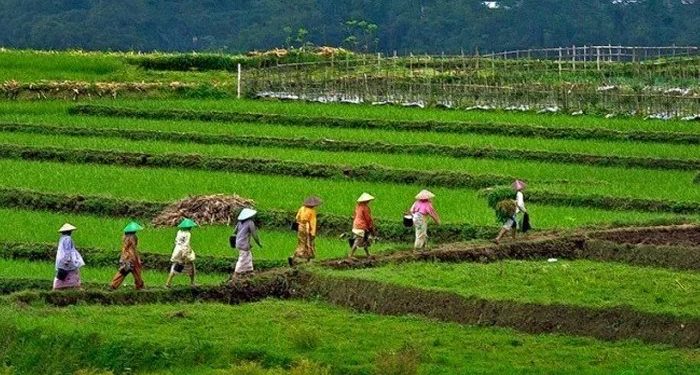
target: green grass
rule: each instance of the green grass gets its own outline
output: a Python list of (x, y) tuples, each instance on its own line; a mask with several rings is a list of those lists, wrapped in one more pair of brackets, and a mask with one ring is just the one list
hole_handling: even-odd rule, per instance
[(213, 81), (232, 82), (230, 73), (222, 72), (177, 72), (149, 71), (141, 69), (126, 62), (127, 54), (115, 53), (71, 51), (52, 52), (24, 50), (0, 50), (0, 82), (15, 80), (23, 83), (43, 81), (67, 81), (110, 82), (137, 82), (146, 81), (173, 82), (171, 81), (209, 83)]
[[(281, 209), (295, 211), (307, 195), (317, 194), (326, 201), (319, 211), (348, 216), (349, 227), (357, 197), (365, 190), (378, 198), (372, 205), (375, 217), (400, 222), (403, 212), (409, 208), (415, 195), (422, 187), (405, 185), (301, 178), (173, 169), (115, 167), (111, 166), (83, 164), (79, 165), (45, 162), (28, 162), (17, 160), (0, 160), (0, 167), (4, 172), (0, 177), (0, 186), (70, 194), (100, 195), (121, 198), (167, 202), (198, 194), (235, 193), (255, 200), (259, 209)], [(529, 205), (534, 228), (568, 228), (589, 224), (619, 222), (634, 222), (674, 218), (673, 214), (608, 211), (594, 209)], [(435, 204), (445, 222), (496, 225), (494, 213), (475, 190), (438, 188), (432, 190), (437, 196)]]
[[(0, 232), (0, 242), (56, 242), (58, 238), (57, 229), (65, 222), (69, 222), (79, 228), (73, 235), (76, 247), (94, 247), (114, 252), (116, 262), (121, 244), (122, 229), (129, 220), (82, 215), (20, 210), (0, 209), (0, 214), (9, 224), (10, 230)], [(191, 245), (197, 255), (237, 257), (239, 253), (229, 247), (228, 238), (233, 232), (232, 228), (224, 226), (203, 226), (192, 231)], [(261, 229), (259, 235), (263, 244), (262, 250), (254, 244), (253, 253), (254, 259), (263, 260), (283, 260), (293, 253), (296, 246), (296, 233), (290, 231), (284, 232)], [(145, 230), (139, 232), (139, 248), (141, 252), (159, 253), (168, 255), (172, 253), (177, 228), (154, 228), (148, 225)], [(348, 251), (347, 242), (334, 237), (318, 236), (317, 241), (317, 256), (321, 259), (334, 258), (346, 256)], [(376, 253), (395, 248), (398, 244), (377, 242), (372, 248)], [(349, 219), (348, 224), (348, 231), (352, 223)]]
[(30, 104), (35, 107), (45, 108), (46, 111), (27, 113), (29, 104), (24, 102), (0, 102), (0, 121), (91, 128), (113, 128), (127, 130), (133, 129), (176, 132), (193, 132), (205, 134), (220, 134), (250, 136), (266, 136), (291, 138), (330, 139), (349, 141), (377, 141), (396, 144), (419, 144), (428, 143), (442, 145), (487, 148), (496, 148), (605, 155), (684, 159), (697, 159), (700, 154), (700, 146), (692, 145), (673, 145), (654, 143), (623, 142), (587, 140), (544, 139), (523, 137), (511, 137), (490, 135), (414, 132), (401, 132), (382, 130), (312, 128), (286, 125), (184, 121), (141, 120), (126, 118), (71, 116), (66, 114), (64, 108), (53, 102), (35, 102)]
[[(0, 259), (0, 278), (5, 279), (32, 279), (47, 280), (47, 289), (51, 289), (56, 270), (53, 262), (33, 262), (18, 260), (12, 260)], [(115, 254), (115, 267), (99, 267), (86, 266), (80, 269), (81, 283), (92, 283), (103, 284), (107, 287), (117, 271), (117, 266), (119, 255)], [(160, 287), (164, 285), (168, 275), (169, 269), (158, 270), (150, 269), (144, 269), (143, 276), (144, 282), (147, 287)], [(225, 281), (230, 275), (205, 273), (199, 272), (197, 275), (196, 282), (201, 285), (210, 284), (217, 285)], [(189, 277), (185, 275), (177, 276), (173, 279), (173, 285), (189, 285)], [(122, 286), (133, 287), (133, 278), (129, 275)]]
[[(13, 344), (23, 341), (22, 347), (10, 347), (8, 361), (19, 369), (37, 369), (37, 355), (44, 370), (71, 369), (75, 366), (111, 368), (123, 371), (124, 367), (131, 367), (137, 372), (167, 370), (177, 373), (184, 367), (227, 368), (245, 359), (257, 361), (267, 367), (286, 366), (304, 359), (330, 366), (333, 374), (369, 374), (375, 372), (377, 359), (406, 347), (414, 349), (394, 358), (401, 362), (415, 359), (411, 352), (419, 355), (419, 374), (492, 373), (691, 373), (700, 363), (696, 351), (645, 345), (632, 341), (609, 343), (589, 339), (555, 335), (526, 335), (506, 329), (482, 328), (435, 322), (415, 317), (386, 317), (369, 314), (355, 314), (319, 303), (268, 300), (262, 302), (237, 306), (210, 304), (178, 305), (155, 305), (124, 307), (77, 306), (61, 308), (0, 306), (4, 325), (15, 331), (5, 333), (6, 341)], [(48, 340), (44, 335), (72, 338), (69, 346), (60, 346), (60, 340)], [(92, 353), (88, 358), (79, 353)], [(43, 335), (31, 335), (41, 331)]]
[(487, 264), (469, 263), (454, 264), (416, 263), (384, 266), (380, 268), (345, 271), (332, 271), (320, 270), (337, 276), (361, 278), (407, 286), (453, 292), (467, 297), (472, 296), (490, 299), (549, 304), (559, 303), (597, 307), (609, 307), (627, 305), (639, 311), (683, 315), (700, 316), (700, 273), (630, 266), (619, 264), (580, 260), (576, 261), (559, 261), (554, 263), (529, 261), (507, 261)]
[(474, 174), (493, 174), (518, 177), (527, 180), (532, 188), (570, 194), (589, 195), (593, 194), (626, 197), (660, 199), (679, 201), (700, 201), (700, 187), (692, 184), (697, 171), (671, 171), (561, 164), (556, 163), (481, 159), (456, 159), (451, 157), (365, 153), (359, 152), (337, 152), (282, 148), (192, 144), (154, 141), (127, 141), (117, 138), (55, 136), (15, 133), (0, 133), (0, 143), (39, 147), (45, 146), (78, 149), (84, 148), (161, 154), (166, 153), (199, 154), (218, 157), (239, 157), (264, 158), (356, 166), (374, 164), (393, 168), (438, 171), (457, 171)]

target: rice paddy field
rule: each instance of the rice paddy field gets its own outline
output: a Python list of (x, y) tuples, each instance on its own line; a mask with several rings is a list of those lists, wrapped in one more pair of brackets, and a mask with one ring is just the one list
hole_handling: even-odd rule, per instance
[[(81, 95), (75, 98), (0, 98), (0, 214), (6, 226), (0, 235), (0, 374), (464, 374), (542, 373), (695, 374), (700, 366), (700, 131), (697, 122), (624, 119), (532, 113), (488, 112), (204, 97), (160, 92), (107, 97)], [(257, 270), (253, 277), (227, 282), (238, 252), (228, 246), (232, 225), (202, 225), (191, 233), (198, 262), (197, 287), (190, 287), (186, 276), (176, 277), (173, 289), (164, 288), (177, 228), (153, 226), (154, 210), (192, 195), (235, 194), (255, 200), (263, 246), (252, 248)], [(225, 71), (152, 71), (132, 65), (125, 54), (0, 51), (0, 82), (78, 81), (111, 83), (209, 83), (231, 91), (234, 77)], [(534, 230), (498, 245), (489, 243), (500, 226), (486, 199), (490, 190), (508, 185), (515, 178), (527, 181), (526, 202)], [(67, 221), (78, 227), (73, 237), (87, 264), (81, 271), (83, 290), (51, 292), (58, 227)], [(298, 239), (288, 227), (305, 196), (321, 196), (316, 261), (291, 269), (285, 264)], [(132, 219), (146, 226), (139, 234), (146, 290), (134, 291), (131, 277), (118, 292), (106, 288), (117, 269), (123, 226)], [(371, 248), (373, 258), (346, 259), (355, 201), (363, 191), (376, 196), (370, 207), (379, 225), (379, 240)], [(430, 224), (427, 251), (413, 252), (411, 229), (402, 227), (401, 217), (421, 189), (432, 190), (443, 225)], [(603, 239), (594, 233), (624, 227)]]

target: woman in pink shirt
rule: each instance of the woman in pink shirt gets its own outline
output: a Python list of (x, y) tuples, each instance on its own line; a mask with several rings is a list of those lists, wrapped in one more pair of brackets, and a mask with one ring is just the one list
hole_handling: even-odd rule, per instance
[(425, 248), (427, 243), (427, 216), (431, 217), (438, 225), (441, 223), (439, 216), (433, 207), (431, 199), (436, 196), (428, 190), (423, 190), (415, 196), (416, 200), (409, 211), (412, 214), (415, 231), (415, 240), (414, 247), (416, 250)]

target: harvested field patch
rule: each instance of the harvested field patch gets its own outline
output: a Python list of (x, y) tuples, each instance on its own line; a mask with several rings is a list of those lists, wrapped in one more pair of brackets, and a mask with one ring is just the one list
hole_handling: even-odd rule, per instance
[(668, 226), (635, 228), (622, 228), (591, 234), (595, 238), (620, 243), (655, 245), (688, 246), (696, 247), (700, 246), (700, 226), (694, 225), (688, 225), (686, 226)]

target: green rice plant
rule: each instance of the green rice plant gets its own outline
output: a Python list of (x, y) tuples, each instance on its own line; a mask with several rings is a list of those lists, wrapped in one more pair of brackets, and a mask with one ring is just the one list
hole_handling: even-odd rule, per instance
[[(122, 219), (64, 213), (53, 213), (42, 211), (28, 211), (0, 209), (0, 213), (11, 223), (11, 229), (0, 233), (0, 242), (27, 243), (55, 243), (58, 239), (57, 229), (65, 222), (69, 222), (79, 228), (73, 236), (77, 248), (97, 248), (113, 254), (115, 265), (118, 260), (121, 243), (122, 230), (128, 219)], [(196, 254), (202, 257), (225, 257), (232, 265), (239, 254), (229, 247), (228, 238), (233, 232), (232, 227), (220, 226), (203, 226), (193, 231), (191, 245)], [(297, 243), (296, 234), (291, 231), (269, 230), (262, 227), (259, 234), (264, 247), (253, 246), (253, 256), (256, 261), (274, 261), (277, 266), (293, 253)], [(142, 253), (160, 254), (168, 256), (172, 253), (177, 228), (154, 228), (147, 225), (146, 230), (139, 232), (139, 248)], [(317, 245), (317, 256), (321, 259), (337, 258), (346, 256), (349, 250), (347, 242), (334, 236), (320, 236), (316, 239)], [(372, 248), (373, 252), (381, 252), (395, 249), (399, 245), (389, 242), (378, 242)], [(348, 220), (348, 229), (352, 221)]]
[[(696, 272), (637, 267), (621, 264), (596, 262), (585, 260), (570, 261), (560, 260), (555, 262), (537, 261), (508, 261), (486, 264), (471, 263), (447, 264), (413, 263), (387, 266), (373, 269), (361, 269), (349, 271), (325, 271), (335, 276), (358, 278), (432, 290), (449, 292), (468, 297), (474, 296), (488, 299), (552, 305), (557, 304), (568, 304), (604, 308), (627, 306), (640, 311), (700, 317), (700, 294), (697, 289), (700, 276)], [(417, 285), (414, 280), (422, 280)]]
[(690, 123), (676, 120), (669, 121), (653, 120), (641, 121), (637, 118), (629, 118), (607, 119), (595, 116), (572, 116), (565, 114), (541, 114), (494, 111), (469, 111), (358, 105), (309, 103), (289, 101), (221, 100), (211, 100), (197, 101), (177, 99), (143, 101), (133, 100), (119, 101), (119, 108), (134, 107), (144, 110), (159, 110), (166, 108), (201, 111), (221, 111), (276, 114), (294, 116), (360, 119), (394, 120), (407, 122), (414, 121), (432, 121), (440, 123), (468, 122), (481, 123), (494, 123), (520, 125), (533, 125), (550, 128), (558, 128), (562, 127), (604, 129), (622, 131), (633, 131), (699, 133), (699, 129)]
[[(377, 139), (383, 142), (400, 145), (431, 144), (445, 146), (491, 149), (526, 150), (616, 156), (685, 159), (697, 159), (700, 147), (691, 145), (676, 145), (672, 148), (662, 144), (625, 141), (617, 142), (585, 140), (561, 140), (470, 134), (457, 134), (414, 132), (396, 132), (381, 130), (312, 128), (288, 125), (264, 124), (193, 122), (153, 120), (148, 121), (123, 118), (69, 116), (65, 112), (68, 105), (61, 102), (33, 102), (30, 107), (26, 102), (0, 102), (0, 119), (4, 121), (41, 124), (43, 127), (47, 124), (94, 129), (118, 129), (122, 131), (144, 130), (182, 133), (186, 136), (192, 134), (209, 139), (222, 135), (224, 140), (229, 138), (250, 137), (306, 138), (313, 141), (320, 141), (326, 139), (339, 141), (364, 142)], [(431, 153), (438, 153), (434, 149)]]
[(200, 170), (236, 172), (336, 179), (349, 179), (364, 181), (383, 181), (403, 184), (430, 185), (453, 187), (484, 187), (508, 182), (514, 178), (495, 175), (473, 175), (463, 172), (441, 171), (429, 171), (391, 168), (370, 164), (354, 166), (341, 164), (326, 164), (276, 159), (221, 157), (212, 157), (194, 154), (177, 154), (167, 153), (159, 155), (118, 151), (82, 149), (70, 149), (51, 147), (39, 148), (0, 144), (0, 157), (12, 159), (55, 161), (70, 163), (91, 163), (95, 164), (152, 167), (181, 168)]
[[(113, 164), (131, 166), (170, 167), (263, 174), (275, 174), (357, 180), (371, 182), (381, 181), (421, 186), (468, 187), (477, 188), (510, 183), (516, 176), (528, 181), (533, 188), (533, 196), (545, 203), (556, 196), (595, 196), (615, 198), (628, 198), (627, 207), (635, 209), (634, 199), (648, 199), (678, 202), (679, 207), (685, 204), (690, 208), (671, 212), (695, 213), (693, 201), (700, 199), (700, 190), (689, 189), (695, 176), (695, 171), (658, 171), (618, 168), (604, 168), (589, 166), (524, 161), (516, 163), (498, 160), (455, 159), (435, 156), (399, 155), (383, 155), (353, 152), (323, 152), (307, 150), (292, 150), (280, 148), (243, 147), (212, 145), (181, 145), (165, 142), (142, 141), (126, 143), (114, 139), (40, 136), (24, 134), (11, 134), (4, 137), (20, 145), (0, 145), (1, 157), (81, 163)], [(171, 154), (172, 150), (202, 152), (207, 154)], [(615, 208), (601, 201), (595, 206), (592, 199), (589, 203), (592, 207)], [(425, 171), (424, 165), (440, 165), (441, 167)], [(41, 149), (24, 145), (47, 145)], [(651, 179), (659, 182), (652, 185), (647, 182)], [(82, 149), (86, 146), (94, 146), (94, 149)], [(689, 181), (687, 186), (678, 181)], [(370, 159), (376, 164), (366, 164)], [(52, 147), (61, 144), (62, 149)], [(309, 159), (320, 163), (308, 163)], [(277, 159), (268, 159), (271, 155)]]
[[(374, 217), (399, 222), (404, 210), (408, 208), (419, 188), (403, 185), (312, 179), (277, 176), (267, 176), (198, 171), (183, 171), (171, 169), (150, 169), (87, 165), (71, 165), (55, 163), (0, 160), (0, 165), (6, 173), (0, 177), (0, 187), (32, 189), (50, 193), (96, 195), (126, 199), (166, 202), (177, 200), (190, 195), (224, 193), (235, 193), (255, 200), (259, 209), (296, 211), (304, 197), (313, 194), (321, 196), (325, 201), (319, 212), (346, 216), (349, 224), (356, 197), (365, 190), (378, 198), (372, 205)], [(565, 228), (597, 223), (631, 223), (656, 219), (671, 220), (678, 216), (660, 213), (619, 212), (577, 207), (549, 207), (532, 204), (528, 208), (535, 228)], [(437, 196), (435, 203), (445, 223), (468, 223), (472, 225), (493, 225), (491, 212), (475, 190), (437, 188), (432, 190)], [(277, 190), (276, 186), (286, 186)], [(122, 181), (129, 181), (128, 186)]]
[(597, 128), (557, 127), (544, 127), (536, 125), (524, 124), (457, 122), (428, 121), (424, 122), (405, 122), (394, 120), (350, 119), (335, 117), (288, 116), (279, 114), (221, 111), (192, 111), (177, 109), (144, 110), (139, 108), (89, 105), (81, 105), (70, 108), (69, 113), (77, 115), (128, 117), (147, 119), (161, 119), (213, 121), (279, 123), (287, 123), (299, 126), (319, 126), (335, 128), (378, 129), (402, 131), (420, 131), (424, 132), (493, 134), (511, 136), (522, 136), (559, 139), (633, 140), (643, 142), (660, 142), (674, 144), (686, 144), (697, 145), (700, 141), (700, 135), (692, 132), (644, 131), (622, 131), (614, 129)]
[(221, 82), (230, 80), (230, 73), (213, 71), (209, 72), (155, 72), (142, 69), (128, 63), (130, 54), (118, 53), (75, 51), (53, 51), (9, 50), (5, 49), (0, 52), (0, 82), (13, 80), (23, 82), (55, 81), (122, 82), (128, 81), (135, 82), (193, 82), (210, 83), (216, 81)]
[[(0, 278), (5, 279), (34, 279), (46, 281), (45, 289), (50, 291), (56, 272), (54, 262), (33, 262), (22, 260), (12, 260), (0, 259)], [(98, 267), (86, 266), (80, 269), (81, 279), (83, 283), (104, 285), (105, 290), (117, 272), (118, 266), (118, 254), (115, 259), (114, 266), (110, 267)], [(169, 272), (166, 268), (158, 270), (145, 268), (142, 274), (147, 287), (160, 287), (164, 286)], [(197, 283), (204, 285), (218, 285), (226, 281), (229, 276), (228, 274), (199, 272), (197, 275)], [(188, 276), (180, 276), (173, 279), (173, 286), (188, 286), (190, 281)], [(133, 280), (131, 276), (127, 276), (122, 288), (129, 288), (133, 287)]]
[(272, 147), (290, 149), (309, 149), (307, 150), (342, 152), (361, 150), (368, 152), (383, 154), (439, 155), (454, 158), (477, 158), (510, 160), (515, 159), (573, 164), (660, 169), (695, 170), (700, 168), (700, 159), (691, 160), (610, 156), (600, 156), (592, 154), (581, 154), (515, 149), (474, 148), (461, 146), (444, 146), (429, 144), (391, 144), (379, 142), (363, 142), (316, 140), (297, 138), (235, 136), (141, 130), (129, 129), (128, 133), (120, 129), (103, 129), (72, 127), (46, 126), (12, 123), (0, 124), (0, 131), (10, 133), (7, 138), (16, 139), (20, 132), (23, 136), (36, 135), (43, 135), (102, 138), (117, 138), (133, 140), (165, 141), (174, 143), (241, 146), (246, 147)]

